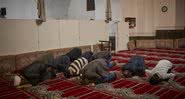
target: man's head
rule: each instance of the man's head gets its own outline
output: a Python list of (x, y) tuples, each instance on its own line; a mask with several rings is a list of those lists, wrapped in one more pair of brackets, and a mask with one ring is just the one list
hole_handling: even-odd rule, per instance
[(134, 64), (127, 63), (129, 64), (122, 65), (121, 71), (123, 75), (123, 76), (127, 78), (128, 76), (128, 78), (133, 76), (131, 69), (132, 70), (131, 68), (134, 67), (132, 65)]
[(159, 84), (162, 80), (160, 79), (160, 75), (157, 73), (156, 73), (150, 77), (149, 82), (150, 84), (155, 85)]
[(82, 50), (79, 48), (76, 47), (71, 50), (71, 51), (66, 54), (70, 59), (71, 63), (72, 62), (80, 57), (82, 53)]
[(58, 73), (56, 75), (57, 78), (65, 78), (64, 73), (62, 72)]
[(56, 69), (52, 66), (48, 66), (46, 71), (47, 72), (43, 73), (43, 80), (51, 79), (56, 77)]
[(72, 75), (68, 69), (66, 69), (63, 73), (66, 78), (70, 78)]
[(122, 72), (123, 76), (127, 78), (128, 78), (132, 77), (132, 73), (130, 71), (126, 70), (125, 70), (123, 71)]
[(123, 73), (120, 71), (114, 71), (116, 75), (116, 79), (124, 78)]
[(92, 58), (93, 52), (91, 51), (87, 51), (83, 53), (82, 56), (83, 57), (87, 59), (88, 61), (89, 62), (93, 60), (93, 56)]
[(112, 57), (111, 53), (106, 53), (108, 54), (104, 57), (107, 61), (111, 61)]
[[(122, 66), (122, 71), (125, 76), (126, 77), (139, 76), (143, 76), (145, 73), (145, 67), (143, 66), (144, 64), (138, 60), (134, 60), (136, 61), (130, 62)], [(137, 58), (136, 56), (135, 58)]]
[(110, 62), (112, 57), (111, 52), (107, 51), (102, 51), (97, 53), (96, 52), (93, 56), (93, 59), (103, 58), (104, 59), (109, 62)]

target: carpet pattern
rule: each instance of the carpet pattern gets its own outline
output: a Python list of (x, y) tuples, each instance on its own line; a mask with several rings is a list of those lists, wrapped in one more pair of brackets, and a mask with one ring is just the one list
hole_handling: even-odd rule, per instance
[[(144, 50), (142, 49), (138, 49), (134, 51), (121, 51), (115, 54), (112, 59), (113, 61), (117, 61), (119, 63), (123, 64), (127, 63), (132, 56), (135, 55), (143, 56), (145, 59), (145, 65), (149, 67), (150, 68), (154, 68), (152, 67), (156, 66), (157, 62), (162, 59), (166, 59), (171, 61), (175, 67), (173, 70), (180, 73), (185, 73), (185, 49), (148, 49)], [(155, 86), (151, 85), (146, 81), (140, 81), (136, 79), (121, 79), (111, 82), (114, 88), (131, 88), (135, 94), (149, 94), (157, 96), (161, 99), (184, 99), (185, 97), (185, 91), (183, 90), (177, 89), (179, 88), (170, 87), (167, 85), (159, 85)], [(185, 89), (185, 76), (183, 77), (176, 77), (174, 81), (178, 83), (177, 84)], [(121, 70), (120, 66), (116, 66), (112, 68), (111, 67), (110, 71), (115, 71), (115, 70), (119, 71)]]
[(38, 97), (32, 94), (17, 88), (10, 84), (9, 82), (2, 78), (0, 78), (0, 99), (38, 99)]
[(122, 97), (111, 94), (97, 90), (96, 90), (93, 88), (85, 86), (80, 85), (71, 81), (58, 78), (59, 79), (52, 80), (42, 84), (47, 85), (48, 88), (46, 89), (49, 91), (60, 91), (62, 92), (61, 97), (67, 97), (71, 96), (72, 97), (76, 97), (80, 99), (96, 99), (94, 98), (103, 99), (101, 98), (106, 99), (122, 99)]
[[(25, 90), (18, 89), (10, 84), (9, 82), (1, 78), (0, 79), (0, 99), (41, 99), (45, 98), (54, 99), (60, 99), (64, 98), (73, 99), (79, 98), (78, 99), (127, 99), (161, 99), (184, 99), (185, 97), (185, 91), (172, 87), (167, 86), (169, 85), (159, 85), (155, 86), (151, 85), (146, 81), (141, 81), (137, 79), (128, 78), (126, 79), (116, 79), (115, 81), (108, 83), (112, 86), (110, 87), (96, 87), (102, 85), (98, 85), (95, 87), (84, 86), (74, 81), (69, 80), (62, 78), (57, 78), (50, 80), (46, 81), (39, 85), (34, 87), (31, 87)], [(150, 68), (152, 68), (156, 65), (159, 60), (163, 59), (167, 59), (171, 61), (174, 65), (175, 66), (174, 71), (182, 73), (185, 73), (185, 49), (148, 49), (144, 50), (142, 49), (136, 49), (138, 50), (130, 51), (121, 51), (115, 54), (112, 59), (113, 61), (117, 61), (118, 63), (123, 64), (127, 63), (131, 56), (136, 55), (143, 56), (145, 59), (146, 66)], [(185, 86), (185, 77), (177, 77), (176, 76), (175, 81), (176, 82), (182, 86)], [(120, 71), (120, 66), (115, 66), (110, 69), (110, 71), (114, 71), (115, 70)]]

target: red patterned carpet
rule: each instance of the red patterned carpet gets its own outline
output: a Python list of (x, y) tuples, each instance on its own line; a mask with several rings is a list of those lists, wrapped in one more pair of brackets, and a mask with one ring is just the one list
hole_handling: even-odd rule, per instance
[[(185, 49), (178, 49), (174, 50), (170, 49), (149, 49), (145, 50), (137, 49), (139, 50), (131, 51), (121, 51), (117, 53), (116, 53), (112, 60), (116, 60), (120, 63), (127, 63), (131, 56), (136, 55), (144, 56), (145, 60), (146, 66), (151, 67), (151, 68), (155, 66), (159, 60), (163, 59), (167, 59), (171, 61), (174, 65), (175, 66), (174, 70), (178, 72), (185, 72)], [(80, 99), (121, 99), (125, 98), (108, 92), (101, 91), (91, 87), (83, 86), (75, 82), (70, 81), (59, 78), (57, 78), (50, 81), (46, 82), (42, 84), (49, 92), (58, 91), (59, 91), (63, 92), (59, 95), (63, 97), (67, 97), (71, 96), (76, 97)], [(175, 88), (168, 88), (164, 86), (154, 86), (149, 84), (149, 83), (142, 81), (130, 79), (118, 79), (110, 83), (113, 85), (114, 88), (128, 88), (132, 89), (135, 94), (149, 94), (157, 96), (161, 99), (181, 99), (185, 98), (185, 91), (180, 90)], [(32, 94), (22, 90), (18, 89), (11, 85), (5, 80), (4, 79), (0, 79), (0, 99), (28, 99), (32, 97), (37, 99), (39, 96), (33, 93)], [(178, 83), (185, 86), (185, 77), (178, 77), (174, 80)], [(120, 66), (116, 66), (110, 69), (112, 71), (116, 70), (120, 70)]]
[[(138, 49), (134, 51), (121, 51), (115, 54), (115, 55), (112, 60), (116, 60), (120, 63), (127, 63), (131, 56), (136, 55), (143, 56), (145, 59), (146, 66), (150, 67), (151, 68), (155, 66), (159, 60), (164, 59), (170, 60), (174, 65), (175, 66), (174, 71), (178, 72), (185, 73), (185, 49), (178, 49), (174, 50), (170, 49), (150, 49), (144, 50)], [(129, 88), (133, 89), (134, 93), (137, 94), (142, 94), (146, 93), (151, 94), (158, 96), (159, 96), (160, 99), (184, 99), (185, 97), (185, 91), (179, 90), (175, 88), (169, 88), (162, 86), (153, 86), (146, 82), (143, 82), (135, 80), (125, 79), (120, 79), (122, 80), (117, 80), (111, 83), (113, 84), (115, 88)], [(178, 83), (184, 86), (185, 86), (185, 77), (176, 77), (175, 80)], [(118, 70), (118, 72), (121, 68), (118, 66), (114, 66), (116, 67), (111, 68), (111, 71)]]
[(31, 94), (20, 89), (18, 89), (16, 88), (7, 81), (1, 78), (0, 79), (0, 99), (29, 99), (31, 97), (37, 99), (38, 99), (38, 97)]
[(102, 92), (94, 89), (95, 88), (85, 87), (87, 86), (82, 86), (73, 82), (66, 80), (59, 79), (55, 79), (55, 80), (50, 81), (46, 83), (44, 83), (48, 86), (48, 90), (50, 91), (54, 91), (59, 90), (65, 93), (62, 94), (62, 97), (70, 97), (68, 96), (78, 97), (80, 99), (103, 99), (101, 98), (106, 99), (120, 99), (121, 97), (109, 94), (109, 93)]

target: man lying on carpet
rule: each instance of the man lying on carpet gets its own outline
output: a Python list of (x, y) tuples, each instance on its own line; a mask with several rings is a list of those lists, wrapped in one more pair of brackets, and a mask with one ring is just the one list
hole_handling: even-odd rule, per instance
[(173, 67), (173, 65), (170, 61), (166, 60), (160, 60), (156, 66), (151, 70), (145, 69), (147, 70), (145, 70), (149, 77), (149, 81), (152, 85), (156, 85), (159, 84), (164, 81), (167, 82), (174, 87), (178, 88), (179, 89), (185, 89), (185, 87), (182, 86), (173, 81), (174, 77), (177, 76), (185, 76), (185, 74), (183, 73), (179, 73), (172, 71)]
[[(68, 64), (74, 59), (81, 56), (81, 50), (78, 49), (80, 48), (73, 48), (68, 54), (62, 56), (57, 57), (59, 58), (53, 59), (53, 56), (50, 54), (42, 57), (31, 64), (21, 71), (21, 75), (22, 75), (24, 79), (25, 77), (27, 81), (33, 85), (35, 85), (39, 84), (39, 83), (49, 79), (57, 77), (56, 76), (56, 72), (58, 72), (60, 76), (61, 71), (63, 74), (64, 72), (64, 76), (68, 78), (76, 76), (79, 76), (81, 69), (83, 69), (88, 63), (89, 62), (93, 59), (100, 58), (102, 58), (101, 57), (105, 59), (107, 64), (109, 64), (106, 66), (112, 67), (110, 66), (114, 64), (112, 64), (110, 65), (111, 56), (110, 52), (100, 52), (96, 54), (93, 55), (95, 57), (93, 58), (92, 59), (92, 55), (93, 53), (91, 51), (83, 53), (81, 58), (79, 58), (73, 62), (69, 65), (66, 64)], [(20, 77), (18, 76), (14, 76), (15, 79), (14, 80), (15, 83), (13, 83), (17, 86), (22, 82)], [(66, 66), (67, 67), (62, 67), (62, 66)], [(69, 54), (70, 57), (68, 57), (68, 55)], [(67, 60), (70, 59), (71, 60), (70, 61)], [(62, 63), (63, 61), (63, 65)], [(71, 54), (72, 53), (74, 54)], [(99, 57), (96, 57), (97, 56)], [(71, 58), (72, 56), (72, 59)]]
[[(87, 62), (83, 64), (77, 64), (81, 61), (85, 61), (82, 57), (86, 58), (88, 61), (89, 62), (95, 59), (102, 58), (106, 59), (109, 67), (116, 64), (113, 62), (112, 64), (111, 59), (112, 56), (111, 53), (107, 51), (103, 51), (95, 53), (94, 54), (90, 51), (84, 52), (81, 56), (81, 52), (82, 53), (80, 48), (75, 48), (73, 49), (68, 53), (66, 55), (62, 55), (58, 57), (55, 60), (54, 58), (54, 63), (53, 65), (57, 70), (60, 74), (61, 71), (61, 76), (63, 72), (67, 78), (68, 78), (72, 77), (76, 75), (77, 77), (77, 74), (73, 74), (69, 72), (69, 71), (78, 72), (79, 74), (80, 69), (83, 69), (81, 68), (80, 67), (86, 66)], [(79, 66), (80, 66), (78, 69), (77, 68)], [(76, 71), (74, 70), (76, 69)]]
[(111, 62), (112, 57), (111, 52), (107, 51), (103, 51), (95, 53), (94, 53), (92, 57), (93, 59), (93, 60), (101, 58), (105, 59), (108, 64), (109, 65), (107, 65), (110, 69), (111, 67), (116, 65), (116, 62)]
[(152, 85), (156, 85), (160, 83), (162, 81), (168, 81), (170, 79), (175, 77), (175, 74), (171, 72), (172, 68), (173, 67), (171, 62), (167, 60), (160, 60), (156, 66), (151, 70), (145, 70), (148, 75), (149, 73), (149, 76), (151, 76), (149, 80), (149, 81)]
[[(109, 68), (113, 66), (114, 65), (116, 64), (113, 62), (109, 62), (111, 61), (111, 57), (112, 57), (110, 52), (104, 52), (106, 51), (102, 52), (99, 52), (94, 54), (90, 51), (86, 51), (88, 52), (83, 53), (81, 58), (80, 58), (76, 60), (72, 63), (71, 63), (67, 69), (64, 71), (66, 72), (63, 72), (58, 75), (59, 76), (63, 76), (63, 73), (64, 73), (64, 75), (66, 78), (71, 78), (71, 79), (70, 80), (74, 78), (72, 78), (71, 77), (78, 77), (83, 70), (87, 65), (90, 66), (93, 64), (89, 63), (90, 62), (95, 59), (95, 60), (98, 59), (102, 59), (104, 63), (105, 61), (106, 63), (106, 67), (110, 67)], [(73, 79), (76, 80), (75, 78)], [(89, 67), (88, 69), (90, 69)], [(95, 63), (96, 65), (96, 62)]]
[(88, 52), (84, 52), (81, 57), (82, 58), (79, 58), (70, 64), (63, 73), (58, 74), (59, 75), (63, 75), (64, 74), (65, 77), (68, 78), (79, 76), (81, 71), (88, 63), (92, 61), (92, 57), (93, 53), (90, 51), (86, 51)]
[[(96, 61), (92, 63), (91, 62), (92, 60), (101, 59), (102, 59), (100, 63), (103, 62), (105, 62), (106, 65), (104, 65), (108, 68), (112, 67), (112, 66), (116, 64), (113, 62), (111, 62), (111, 60), (112, 56), (110, 52), (106, 51), (104, 51), (96, 53), (93, 54), (91, 51), (86, 51), (88, 52), (83, 53), (81, 57), (82, 58), (80, 58), (76, 60), (67, 67), (64, 72), (59, 73), (58, 75), (59, 77), (63, 77), (70, 78), (69, 80), (75, 80), (73, 81), (77, 80), (75, 81), (82, 79), (78, 77), (81, 73), (86, 68), (91, 69), (91, 66), (93, 69), (92, 70), (95, 71), (94, 69), (96, 69), (96, 66), (95, 68), (92, 67), (95, 65), (99, 63), (99, 60), (98, 62)], [(101, 66), (97, 65), (98, 68), (102, 68)], [(85, 67), (87, 66), (87, 68)], [(93, 72), (95, 73), (97, 72)], [(87, 74), (89, 74), (88, 72)], [(72, 77), (74, 78), (71, 78)]]
[(86, 84), (93, 83), (97, 84), (106, 82), (111, 81), (115, 79), (116, 79), (116, 73), (114, 72), (109, 72), (109, 68), (110, 68), (108, 65), (107, 60), (103, 58), (100, 58), (96, 59), (91, 62), (84, 67), (84, 69), (82, 69), (81, 76), (82, 80), (82, 84)]
[(71, 51), (64, 55), (62, 55), (54, 59), (53, 55), (50, 53), (45, 55), (41, 57), (25, 68), (20, 71), (21, 73), (17, 75), (15, 74), (10, 75), (10, 77), (8, 78), (12, 79), (13, 82), (15, 86), (18, 86), (25, 81), (28, 83), (32, 84), (34, 86), (46, 80), (51, 79), (56, 77), (56, 72), (61, 72), (65, 70), (66, 66), (67, 66), (72, 62), (81, 56), (81, 49), (79, 48), (73, 48)]
[(11, 81), (13, 81), (14, 86), (18, 86), (24, 84), (32, 84), (34, 86), (45, 80), (50, 79), (56, 77), (56, 73), (55, 68), (52, 67), (53, 55), (49, 53), (50, 54), (45, 54), (45, 55), (39, 58), (31, 64), (19, 71), (21, 72), (17, 74), (12, 74), (7, 78), (10, 78)]
[(110, 68), (116, 65), (116, 63), (115, 62), (111, 62), (112, 57), (111, 52), (107, 51), (102, 51), (100, 52), (94, 53), (92, 57), (93, 59), (93, 61), (88, 64), (83, 68), (85, 69), (82, 69), (81, 76), (83, 85), (84, 84), (94, 83), (96, 84), (105, 82), (110, 81), (116, 79), (116, 74), (118, 73), (114, 72), (109, 72), (109, 68)]
[(125, 78), (129, 77), (128, 78), (136, 76), (142, 76), (140, 77), (144, 76), (145, 72), (145, 65), (144, 58), (140, 56), (132, 56), (128, 63), (127, 63), (124, 65), (122, 65), (121, 70), (121, 71), (123, 75), (123, 77), (127, 77)]
[(56, 68), (58, 72), (64, 72), (71, 63), (75, 60), (76, 60), (81, 57), (82, 51), (80, 48), (73, 48), (71, 51), (64, 55), (61, 55), (57, 57), (53, 60), (53, 64), (52, 65)]

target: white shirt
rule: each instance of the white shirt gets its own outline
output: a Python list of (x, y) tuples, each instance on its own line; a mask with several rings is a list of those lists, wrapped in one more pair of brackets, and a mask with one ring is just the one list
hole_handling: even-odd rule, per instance
[(154, 75), (152, 74), (158, 73), (162, 79), (165, 79), (174, 77), (176, 75), (173, 73), (167, 73), (169, 69), (173, 68), (172, 67), (172, 63), (170, 61), (166, 60), (160, 60), (156, 66), (151, 70), (145, 70), (146, 73), (149, 73), (149, 75)]

